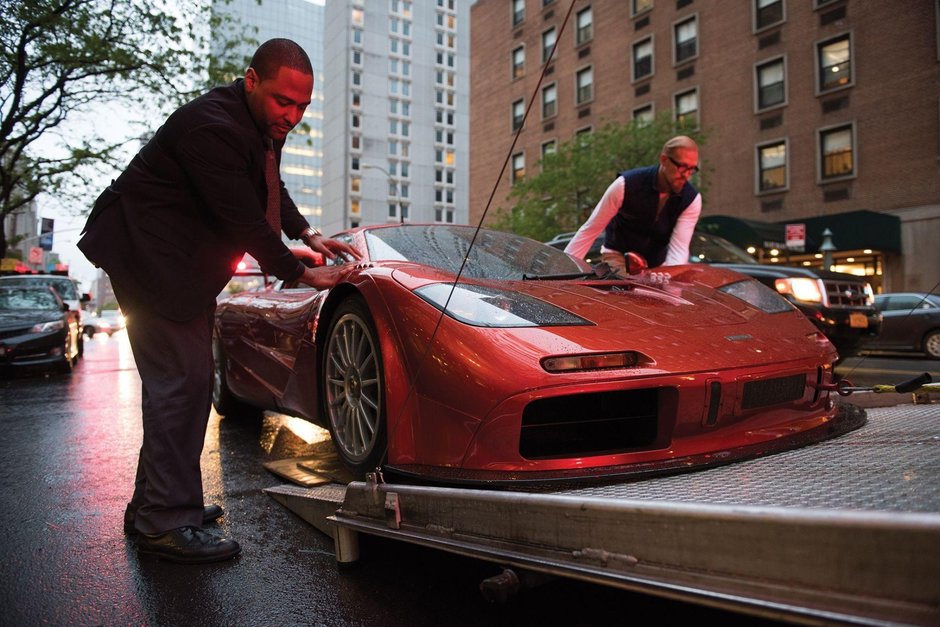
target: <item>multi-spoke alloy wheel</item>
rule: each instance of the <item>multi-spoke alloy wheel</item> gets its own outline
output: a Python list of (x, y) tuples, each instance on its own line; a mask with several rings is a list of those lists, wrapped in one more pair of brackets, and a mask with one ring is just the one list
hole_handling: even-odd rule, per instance
[(326, 348), (323, 354), (323, 401), (335, 447), (349, 468), (359, 475), (372, 470), (381, 463), (385, 453), (385, 429), (384, 386), (381, 354), (376, 332), (364, 302), (358, 296), (346, 300), (338, 308), (327, 336)]

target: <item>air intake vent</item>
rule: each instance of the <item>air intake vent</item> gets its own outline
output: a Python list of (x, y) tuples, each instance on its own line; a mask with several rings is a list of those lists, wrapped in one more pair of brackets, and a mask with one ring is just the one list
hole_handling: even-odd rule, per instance
[(822, 109), (823, 113), (829, 113), (847, 108), (849, 105), (849, 99), (847, 95), (839, 98), (827, 100), (822, 103)]
[(523, 412), (520, 440), (520, 454), (527, 459), (553, 458), (617, 453), (631, 450), (660, 448), (657, 439), (659, 433), (658, 426), (659, 389), (646, 389), (562, 396), (536, 400), (529, 404)]
[(760, 129), (765, 130), (779, 126), (783, 123), (783, 115), (781, 114), (763, 118), (760, 121)]
[(780, 30), (773, 33), (762, 37), (758, 41), (758, 49), (762, 49), (776, 44), (780, 42)]
[(635, 88), (635, 97), (639, 97), (646, 94), (650, 91), (650, 83), (646, 83)]
[(677, 80), (682, 80), (694, 76), (695, 72), (695, 66), (691, 66), (682, 69), (677, 72)]
[(823, 26), (828, 25), (845, 18), (846, 16), (846, 7), (844, 6), (825, 12), (820, 15), (820, 25)]
[(825, 190), (823, 194), (823, 202), (832, 202), (850, 199), (850, 196), (848, 188), (839, 188), (837, 189), (833, 189)]
[(650, 24), (650, 18), (647, 16), (635, 22), (635, 31), (641, 30)]

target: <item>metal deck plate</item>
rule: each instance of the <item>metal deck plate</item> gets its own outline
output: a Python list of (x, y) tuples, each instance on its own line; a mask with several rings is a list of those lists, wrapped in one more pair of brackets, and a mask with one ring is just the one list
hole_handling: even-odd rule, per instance
[(903, 405), (894, 407), (867, 409), (868, 423), (859, 429), (831, 440), (762, 458), (696, 472), (635, 482), (560, 490), (553, 494), (692, 503), (910, 512), (940, 513), (940, 405)]

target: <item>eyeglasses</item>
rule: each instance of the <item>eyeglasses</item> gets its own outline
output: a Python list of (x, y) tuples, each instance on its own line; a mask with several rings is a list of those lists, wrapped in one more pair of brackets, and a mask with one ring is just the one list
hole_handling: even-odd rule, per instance
[(676, 167), (677, 171), (681, 174), (695, 174), (700, 171), (698, 165), (691, 166), (681, 163), (677, 161), (670, 156), (667, 155), (667, 159)]

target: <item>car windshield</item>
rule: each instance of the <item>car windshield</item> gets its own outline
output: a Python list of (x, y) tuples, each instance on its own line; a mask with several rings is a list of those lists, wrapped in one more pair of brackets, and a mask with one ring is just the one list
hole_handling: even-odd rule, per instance
[(757, 263), (755, 259), (745, 251), (727, 240), (696, 230), (690, 242), (690, 262), (695, 263), (722, 263), (753, 264)]
[(59, 305), (53, 293), (47, 290), (41, 289), (35, 289), (23, 288), (21, 289), (0, 289), (0, 309), (5, 310), (55, 310), (59, 309)]
[(372, 261), (409, 261), (434, 267), (456, 275), (466, 256), (467, 260), (462, 275), (470, 278), (489, 279), (520, 279), (525, 275), (559, 275), (579, 273), (591, 269), (563, 252), (539, 242), (510, 233), (481, 229), (471, 249), (470, 245), (476, 229), (470, 226), (425, 225), (401, 226), (374, 229), (364, 232)]
[(53, 287), (63, 300), (78, 300), (79, 298), (73, 280), (66, 278), (32, 276), (26, 277), (12, 277), (3, 279), (3, 286), (10, 286)]

